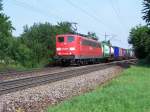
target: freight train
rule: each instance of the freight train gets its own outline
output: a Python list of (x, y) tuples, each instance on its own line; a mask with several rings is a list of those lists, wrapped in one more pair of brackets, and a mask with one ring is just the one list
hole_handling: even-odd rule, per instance
[(56, 51), (55, 62), (61, 64), (65, 66), (67, 65), (74, 64), (78, 65), (91, 64), (103, 62), (119, 60), (127, 59), (132, 58), (134, 57), (134, 53), (132, 49), (126, 49), (115, 46), (112, 46), (109, 41), (106, 41), (100, 42), (96, 40), (88, 38), (84, 35), (76, 34), (64, 34), (60, 35), (57, 35), (56, 38)]

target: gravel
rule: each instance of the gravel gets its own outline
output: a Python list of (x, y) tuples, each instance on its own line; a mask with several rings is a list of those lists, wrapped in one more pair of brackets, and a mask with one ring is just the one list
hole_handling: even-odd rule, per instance
[(0, 96), (0, 112), (43, 112), (49, 105), (53, 105), (58, 103), (59, 102), (72, 97), (73, 96), (79, 95), (90, 90), (92, 90), (97, 86), (117, 76), (123, 70), (122, 68), (118, 66), (114, 66), (103, 70), (97, 71), (91, 73), (76, 77), (71, 78), (48, 84), (36, 87), (30, 88), (23, 90), (7, 94), (3, 95)]

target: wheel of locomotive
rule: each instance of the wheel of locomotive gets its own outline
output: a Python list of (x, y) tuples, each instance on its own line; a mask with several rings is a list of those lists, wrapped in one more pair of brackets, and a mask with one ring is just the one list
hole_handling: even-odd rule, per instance
[(71, 64), (70, 61), (61, 61), (61, 66), (64, 66), (65, 67), (70, 65)]
[(66, 66), (70, 66), (71, 62), (70, 61), (66, 63)]
[(79, 58), (78, 60), (75, 61), (75, 63), (77, 66), (81, 66), (81, 62)]
[(86, 65), (86, 60), (84, 60), (83, 63), (83, 65)]

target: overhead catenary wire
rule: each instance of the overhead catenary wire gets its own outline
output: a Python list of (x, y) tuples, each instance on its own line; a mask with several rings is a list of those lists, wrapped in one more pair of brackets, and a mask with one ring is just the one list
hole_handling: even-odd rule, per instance
[[(108, 34), (106, 34), (106, 31), (105, 34), (100, 34), (100, 35), (105, 37), (105, 41), (106, 39), (106, 35), (109, 37), (109, 36), (115, 38), (113, 37), (115, 36), (116, 38), (116, 34), (110, 34), (110, 32), (108, 36)], [(90, 7), (90, 9), (94, 14), (95, 10), (94, 11), (92, 7)], [(84, 4), (86, 4), (86, 7), (88, 3), (84, 1)], [(120, 41), (119, 39), (115, 39), (113, 40)], [(96, 14), (95, 16), (97, 17)], [(111, 37), (110, 40), (112, 39)]]
[(98, 18), (93, 14), (89, 13), (88, 11), (83, 8), (82, 8), (74, 3), (70, 0), (64, 0), (73, 7), (79, 10), (83, 13), (87, 15), (87, 16), (91, 18), (97, 22), (101, 25), (102, 25), (110, 31), (113, 32), (113, 31), (110, 26), (109, 26), (103, 22), (100, 18)]
[(113, 11), (114, 11), (114, 13), (116, 16), (118, 20), (117, 19), (118, 22), (121, 26), (123, 32), (125, 33), (125, 29), (123, 28), (127, 25), (123, 25), (125, 24), (123, 23), (119, 13), (120, 11), (120, 9), (115, 7), (114, 2), (111, 0), (109, 0), (111, 6)]
[[(45, 17), (51, 17), (56, 19), (60, 18), (58, 19), (66, 20), (60, 16), (57, 15), (49, 11), (48, 12), (46, 11), (36, 7), (32, 5), (25, 2), (20, 1), (16, 0), (13, 1), (15, 1), (17, 6), (22, 7), (29, 10), (40, 14), (44, 16)], [(51, 15), (53, 16), (50, 16)]]
[[(90, 13), (94, 13), (96, 11), (94, 10), (93, 9), (93, 8), (88, 6), (92, 12)], [(102, 34), (98, 32), (99, 35), (104, 36), (106, 35), (104, 34)], [(86, 4), (86, 7), (88, 3), (84, 1), (84, 4)], [(95, 18), (99, 18), (95, 15), (93, 15), (97, 17)]]
[[(108, 27), (106, 28), (110, 30), (110, 27), (107, 26), (109, 25), (107, 25), (101, 20), (94, 15), (90, 13), (83, 8), (82, 8), (79, 6), (75, 4), (70, 0), (65, 0), (65, 1), (75, 8), (76, 8), (81, 11), (81, 12), (85, 14), (96, 21), (100, 24), (103, 24), (103, 26)], [(123, 42), (119, 39), (114, 39), (112, 40), (120, 41), (121, 43)], [(117, 14), (117, 17), (120, 17), (118, 15), (120, 14)], [(120, 24), (122, 25), (122, 28), (123, 26), (121, 22)], [(120, 18), (119, 21), (120, 22)], [(111, 31), (112, 31), (112, 30), (111, 29)], [(123, 29), (123, 31), (124, 31), (124, 30)], [(103, 36), (104, 36), (104, 35), (103, 34)], [(114, 37), (113, 36), (113, 38), (114, 38)]]
[[(92, 18), (100, 24), (103, 24), (106, 28), (112, 31), (109, 26), (108, 26), (101, 20), (94, 15), (90, 13), (83, 8), (82, 8), (75, 4), (70, 0), (64, 0), (68, 2), (66, 3), (68, 3), (72, 6), (78, 9), (91, 18)], [(113, 41), (118, 41), (122, 43), (120, 39), (113, 39)], [(100, 34), (98, 35), (105, 36), (105, 34), (104, 34)], [(109, 34), (109, 36), (114, 36), (112, 35), (114, 34)], [(107, 26), (108, 27), (106, 27), (106, 26)], [(113, 38), (114, 38), (115, 37), (113, 37)]]
[[(57, 21), (58, 19), (66, 21), (66, 19), (64, 19), (64, 18), (50, 12), (45, 11), (39, 8), (27, 3), (22, 1), (14, 0), (15, 1), (15, 5), (20, 6), (18, 7), (23, 7), (23, 8), (37, 13), (42, 15), (47, 18), (50, 17), (55, 18)], [(53, 16), (50, 16), (51, 15)], [(85, 29), (84, 28), (84, 30), (85, 30)]]
[(118, 18), (119, 22), (120, 21), (120, 17), (118, 11), (115, 7), (112, 0), (109, 0), (109, 1), (114, 12)]
[[(117, 4), (115, 5), (116, 7), (117, 12), (120, 18), (121, 18), (120, 14), (121, 14), (121, 11), (119, 6), (119, 1), (118, 0), (115, 0), (115, 3), (114, 4)], [(125, 21), (122, 22), (122, 24), (124, 25), (124, 27), (126, 27), (127, 28), (127, 25), (126, 25)], [(122, 19), (121, 19), (122, 20)]]
[[(29, 10), (33, 11), (37, 13), (41, 14), (46, 17), (52, 17), (58, 19), (60, 19), (63, 20), (61, 19), (65, 20), (65, 19), (57, 15), (50, 12), (48, 12), (39, 8), (25, 2), (19, 1), (17, 0), (13, 0), (17, 2), (16, 3), (17, 5)], [(106, 26), (104, 22), (103, 24), (103, 21), (98, 18), (94, 15), (90, 13), (84, 9), (76, 5), (69, 0), (66, 0), (70, 2), (67, 2), (73, 5), (71, 6), (75, 6), (74, 7), (79, 9), (84, 13), (95, 20), (95, 21), (99, 22), (99, 23), (104, 25), (105, 26)], [(99, 35), (104, 36), (104, 35), (99, 33)], [(48, 15), (50, 14), (53, 16)]]
[[(122, 30), (122, 32), (120, 32), (126, 34), (127, 31), (125, 29), (126, 24), (125, 26), (121, 19), (119, 12), (120, 12), (119, 6), (116, 8), (114, 5), (113, 1), (111, 0), (109, 0), (111, 6), (113, 11), (114, 11), (114, 13), (116, 16), (118, 20), (118, 24), (119, 23)], [(123, 42), (119, 39), (115, 39), (115, 38), (112, 40), (116, 40), (121, 42), (121, 43)], [(118, 10), (117, 11), (117, 9), (118, 9)], [(123, 35), (123, 34), (122, 33), (122, 35)]]
[(121, 11), (119, 5), (119, 1), (117, 0), (115, 0), (116, 6), (117, 11), (118, 9), (118, 13), (122, 12)]

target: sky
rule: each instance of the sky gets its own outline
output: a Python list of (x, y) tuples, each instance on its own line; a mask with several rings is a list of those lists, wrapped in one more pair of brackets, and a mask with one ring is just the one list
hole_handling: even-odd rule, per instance
[(78, 30), (77, 31), (84, 34), (87, 34), (87, 32), (95, 32), (98, 36), (100, 41), (104, 40), (105, 38), (105, 34), (108, 35), (106, 39), (110, 39), (110, 40), (113, 45), (125, 48), (129, 48), (131, 47), (128, 43), (129, 31), (130, 33), (131, 28), (136, 26), (140, 24), (144, 25), (145, 23), (142, 19), (142, 15), (141, 11), (143, 7), (142, 4), (142, 0), (3, 0), (4, 8), (4, 10), (5, 14), (9, 16), (12, 23), (16, 30), (12, 32), (14, 36), (19, 36), (23, 31), (23, 26), (26, 25), (32, 26), (35, 22), (36, 23), (42, 22), (40, 23), (48, 22), (52, 24), (57, 24), (57, 22), (66, 21), (79, 23), (77, 25)]

